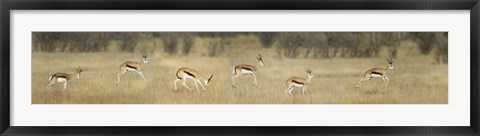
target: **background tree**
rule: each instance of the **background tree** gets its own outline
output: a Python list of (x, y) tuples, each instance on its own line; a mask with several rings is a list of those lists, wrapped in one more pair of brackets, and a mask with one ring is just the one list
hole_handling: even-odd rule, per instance
[(215, 38), (210, 40), (208, 46), (208, 56), (212, 57), (221, 55), (222, 54), (225, 52), (225, 48), (229, 43), (226, 39), (225, 37), (218, 37), (220, 38)]
[(438, 41), (437, 41), (435, 50), (434, 54), (436, 62), (439, 63), (448, 63), (448, 33), (446, 32), (442, 33), (436, 33), (435, 36)]
[(194, 37), (195, 33), (184, 33), (183, 36), (182, 41), (183, 39), (183, 46), (182, 51), (184, 55), (188, 55), (189, 54), (194, 43)]
[(258, 38), (259, 37), (261, 44), (262, 42), (262, 47), (267, 48), (268, 48), (272, 47), (276, 40), (277, 34), (279, 33), (271, 32), (259, 32), (261, 33), (257, 33)]
[(120, 42), (119, 46), (121, 51), (128, 52), (134, 52), (134, 50), (137, 45), (139, 37), (139, 33), (129, 32), (111, 32), (113, 33), (108, 33), (108, 37), (112, 40), (115, 40)]
[(411, 38), (419, 45), (418, 48), (420, 52), (420, 53), (425, 55), (430, 53), (435, 46), (435, 41), (437, 37), (433, 34), (435, 33), (416, 32), (412, 32), (414, 33), (411, 33)]
[(393, 57), (397, 57), (397, 49), (403, 41), (413, 42), (417, 43), (416, 47), (421, 54), (426, 55), (433, 54), (435, 62), (440, 63), (448, 63), (448, 33), (434, 32), (34, 32), (32, 35), (32, 51), (57, 52), (98, 52), (107, 51), (107, 47), (112, 45), (121, 52), (134, 52), (138, 46), (148, 46), (146, 45), (139, 45), (151, 41), (155, 43), (159, 38), (163, 44), (159, 49), (171, 55), (176, 54), (180, 51), (184, 55), (189, 55), (192, 51), (193, 46), (197, 41), (194, 39), (198, 39), (199, 47), (204, 48), (196, 51), (208, 56), (218, 56), (238, 48), (231, 45), (250, 45), (245, 47), (250, 48), (254, 45), (260, 45), (260, 48), (270, 49), (274, 45), (279, 57), (295, 58), (299, 57), (306, 58), (332, 58), (336, 57), (353, 58), (358, 58), (379, 57), (382, 51), (389, 51), (389, 55)]
[(306, 33), (300, 32), (291, 32), (287, 33), (279, 33), (279, 41), (281, 49), (282, 47), (282, 52), (285, 57), (291, 58), (295, 58), (299, 55), (300, 51), (300, 48), (304, 46), (304, 43), (306, 39), (305, 34)]
[(173, 54), (177, 53), (178, 35), (179, 35), (178, 33), (170, 32), (158, 32), (154, 34), (162, 40), (164, 46), (163, 48), (164, 52), (171, 54)]

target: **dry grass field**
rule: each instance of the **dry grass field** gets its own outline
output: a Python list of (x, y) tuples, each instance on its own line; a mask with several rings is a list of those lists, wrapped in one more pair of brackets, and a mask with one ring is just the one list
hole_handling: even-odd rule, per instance
[[(146, 79), (145, 83), (136, 72), (130, 72), (124, 75), (119, 85), (115, 85), (120, 64), (126, 60), (141, 61), (141, 53), (52, 53), (32, 52), (32, 104), (448, 104), (448, 66), (444, 64), (434, 64), (431, 56), (414, 55), (414, 57), (403, 56), (396, 59), (396, 70), (388, 72), (390, 82), (387, 88), (379, 89), (383, 82), (381, 79), (372, 79), (356, 90), (355, 86), (362, 77), (366, 70), (372, 67), (386, 67), (386, 58), (361, 58), (357, 59), (349, 58), (317, 59), (279, 59), (273, 49), (255, 49), (246, 54), (236, 54), (235, 50), (229, 53), (231, 57), (204, 57), (200, 55), (188, 57), (179, 55), (175, 56), (169, 56), (155, 51), (149, 55), (150, 64), (146, 64), (142, 70)], [(187, 84), (195, 90), (190, 92), (178, 82), (179, 91), (174, 91), (173, 82), (176, 78), (175, 73), (178, 68), (187, 66), (193, 68), (207, 76), (214, 74), (213, 78), (206, 91), (196, 92), (194, 82), (188, 79)], [(256, 72), (259, 86), (255, 87), (251, 84), (252, 78), (248, 76), (242, 76), (237, 79), (237, 88), (232, 89), (230, 79), (234, 65), (242, 63), (249, 64), (256, 64), (255, 54), (262, 53), (266, 66), (262, 67)], [(62, 90), (63, 84), (57, 84), (50, 90), (46, 89), (49, 76), (56, 72), (74, 73), (77, 66), (82, 66), (87, 70), (82, 73), (81, 81), (73, 78), (64, 94)], [(307, 66), (311, 68), (315, 76), (307, 88), (309, 95), (303, 95), (300, 88), (296, 88), (293, 92), (293, 97), (285, 94), (286, 86), (285, 81), (292, 76), (308, 77), (305, 70)]]

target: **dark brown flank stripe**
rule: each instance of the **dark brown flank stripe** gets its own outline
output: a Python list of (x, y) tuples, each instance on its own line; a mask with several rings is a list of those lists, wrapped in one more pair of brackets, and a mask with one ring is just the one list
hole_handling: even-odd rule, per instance
[(187, 71), (183, 71), (190, 76), (193, 76), (191, 77), (196, 78), (193, 74)]
[(372, 71), (371, 73), (374, 74), (382, 75), (382, 73)]
[(132, 68), (136, 70), (136, 67), (132, 66), (127, 64), (126, 66), (130, 68)]
[(242, 67), (241, 69), (252, 71), (253, 71), (253, 70), (247, 67)]
[(67, 79), (67, 77), (65, 76), (57, 76), (57, 78), (63, 78)]
[(292, 80), (294, 83), (303, 85), (304, 84), (300, 82), (295, 80)]

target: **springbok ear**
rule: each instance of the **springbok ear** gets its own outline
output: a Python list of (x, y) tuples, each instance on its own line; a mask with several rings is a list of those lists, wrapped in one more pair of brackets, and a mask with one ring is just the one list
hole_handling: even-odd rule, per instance
[(146, 58), (148, 57), (146, 50), (147, 49), (142, 49), (141, 52), (143, 57)]

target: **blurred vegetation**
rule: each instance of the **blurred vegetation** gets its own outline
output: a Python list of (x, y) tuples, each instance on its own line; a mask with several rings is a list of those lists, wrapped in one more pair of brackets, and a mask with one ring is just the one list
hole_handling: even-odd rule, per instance
[[(423, 55), (428, 55), (433, 54), (434, 60), (438, 63), (448, 63), (448, 32), (32, 32), (32, 50), (35, 52), (106, 52), (111, 51), (111, 45), (116, 51), (127, 52), (133, 52), (140, 48), (144, 48), (150, 46), (151, 50), (161, 51), (167, 54), (172, 55), (182, 54), (186, 56), (192, 53), (192, 48), (199, 39), (207, 40), (205, 55), (210, 56), (217, 56), (228, 54), (227, 50), (232, 50), (236, 49), (237, 45), (244, 45), (250, 43), (240, 43), (235, 38), (242, 36), (250, 36), (255, 37), (255, 41), (261, 44), (261, 48), (276, 50), (277, 54), (280, 58), (284, 57), (289, 58), (332, 58), (336, 57), (351, 58), (357, 58), (378, 57), (382, 48), (389, 48), (389, 54), (393, 57), (397, 57), (397, 49), (402, 41), (412, 41), (416, 43), (418, 51)], [(145, 42), (152, 42), (150, 45), (145, 45)]]

